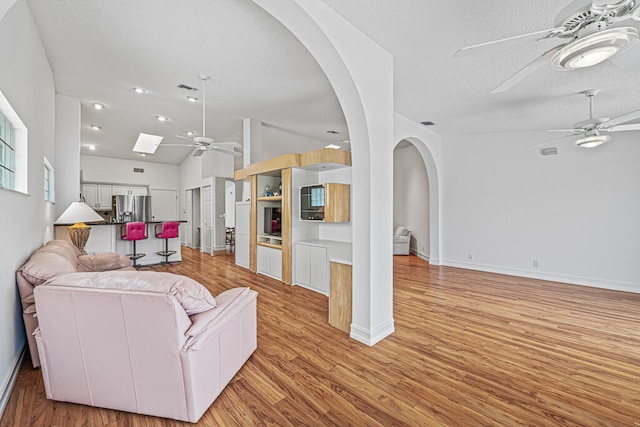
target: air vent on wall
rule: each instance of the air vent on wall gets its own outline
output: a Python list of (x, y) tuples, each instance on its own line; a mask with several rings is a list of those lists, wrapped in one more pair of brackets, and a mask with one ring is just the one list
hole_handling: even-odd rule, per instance
[(197, 91), (198, 89), (194, 87), (189, 86), (184, 84), (179, 84), (177, 87), (181, 89), (183, 89), (191, 91)]
[(133, 172), (136, 173), (144, 173), (144, 168), (133, 168)]

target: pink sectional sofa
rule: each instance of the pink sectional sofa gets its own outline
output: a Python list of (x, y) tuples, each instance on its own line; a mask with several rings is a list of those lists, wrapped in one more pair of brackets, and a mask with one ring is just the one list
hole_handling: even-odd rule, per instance
[(256, 349), (256, 293), (248, 288), (237, 288), (226, 291), (214, 298), (204, 286), (187, 277), (168, 273), (141, 271), (111, 271), (100, 273), (75, 273), (58, 276), (35, 288), (34, 294), (38, 309), (39, 327), (35, 332), (47, 397), (52, 399), (194, 422), (198, 420)]
[(25, 327), (32, 363), (34, 367), (40, 366), (39, 358), (35, 339), (33, 334), (38, 325), (38, 321), (33, 293), (35, 287), (48, 280), (63, 274), (78, 272), (118, 270), (134, 270), (130, 258), (114, 253), (107, 253), (96, 255), (84, 255), (70, 242), (63, 240), (52, 240), (32, 253), (29, 259), (17, 272), (17, 282), (21, 299)]

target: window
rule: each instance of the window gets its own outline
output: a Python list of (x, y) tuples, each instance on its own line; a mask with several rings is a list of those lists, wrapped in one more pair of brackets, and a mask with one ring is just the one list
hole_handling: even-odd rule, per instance
[(54, 185), (54, 170), (52, 166), (46, 157), (44, 159), (44, 200), (46, 201), (55, 202)]
[(5, 116), (0, 112), (0, 187), (11, 189), (15, 189), (15, 130), (13, 126)]
[(28, 193), (28, 130), (8, 101), (4, 95), (0, 90), (0, 189), (5, 189), (14, 190), (26, 194)]

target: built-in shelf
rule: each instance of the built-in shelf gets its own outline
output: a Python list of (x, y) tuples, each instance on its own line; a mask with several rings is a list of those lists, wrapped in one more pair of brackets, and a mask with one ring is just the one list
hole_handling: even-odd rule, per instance
[(260, 197), (257, 197), (257, 200), (260, 201), (282, 201), (282, 196), (264, 196)]
[(281, 249), (282, 245), (282, 236), (264, 235), (257, 235), (257, 245), (275, 248), (276, 249)]

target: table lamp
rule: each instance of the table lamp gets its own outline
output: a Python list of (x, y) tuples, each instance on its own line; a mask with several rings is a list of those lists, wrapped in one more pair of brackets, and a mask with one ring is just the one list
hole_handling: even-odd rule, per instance
[(91, 222), (104, 221), (104, 218), (102, 217), (84, 202), (73, 202), (62, 214), (55, 222), (55, 224), (74, 224), (68, 227), (68, 231), (71, 242), (80, 250), (82, 254), (86, 254), (84, 248), (89, 237), (91, 228), (83, 222)]

